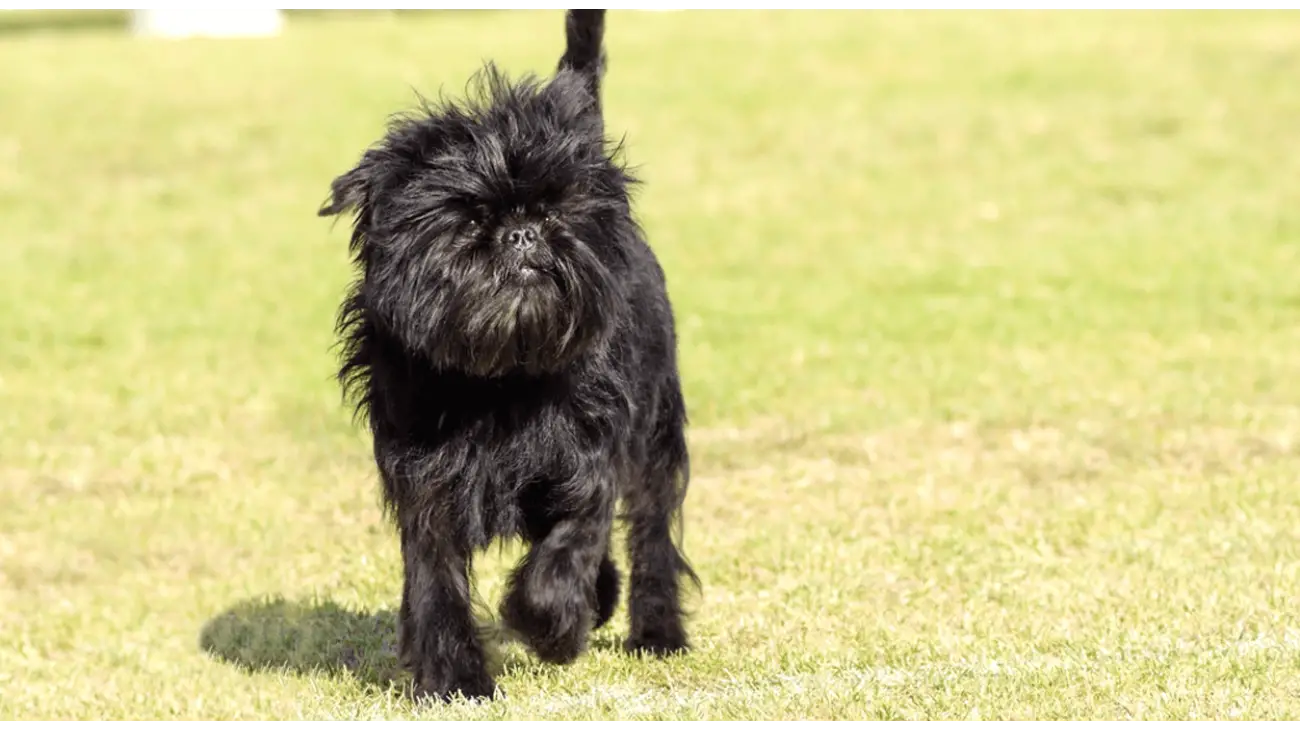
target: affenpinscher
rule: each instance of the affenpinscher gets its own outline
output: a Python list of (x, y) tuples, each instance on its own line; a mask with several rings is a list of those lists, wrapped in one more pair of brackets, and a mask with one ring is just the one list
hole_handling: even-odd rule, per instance
[(497, 538), (523, 537), (530, 549), (514, 572), (500, 610), (505, 624), (543, 661), (566, 664), (584, 652), (588, 632), (609, 620), (619, 597), (619, 574), (611, 558), (611, 532), (619, 500), (630, 530), (629, 651), (661, 655), (687, 650), (678, 583), (694, 577), (673, 536), (688, 483), (686, 416), (676, 360), (676, 335), (663, 272), (632, 214), (628, 193), (635, 180), (607, 149), (599, 93), (604, 64), (604, 10), (567, 12), (566, 49), (553, 80), (508, 80), (490, 64), (479, 74), (469, 102), (440, 101), (393, 120), (385, 137), (336, 181), (321, 216), (355, 212), (351, 245), (359, 275), (340, 311), (338, 328), (345, 353), (339, 381), (369, 421), (385, 502), (399, 529), (405, 572), (398, 631), (400, 660), (413, 672), (417, 697), (490, 697), (495, 691), (471, 608), (471, 556)]

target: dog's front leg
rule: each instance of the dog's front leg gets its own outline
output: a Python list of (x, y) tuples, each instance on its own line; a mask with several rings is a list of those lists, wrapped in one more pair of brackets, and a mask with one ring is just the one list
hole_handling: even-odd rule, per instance
[(467, 698), (487, 698), (494, 694), (495, 686), (487, 670), (482, 644), (472, 613), (469, 573), (470, 567), (469, 551), (454, 546), (446, 535), (433, 534), (428, 527), (416, 524), (402, 529), (402, 550), (405, 569), (405, 583), (399, 621), (399, 653), (414, 675), (416, 696), (447, 700), (459, 693)]
[(602, 564), (607, 562), (608, 545), (613, 521), (613, 482), (609, 474), (602, 473), (566, 486), (553, 488), (534, 508), (538, 511), (528, 515), (530, 550), (515, 571), (501, 609), (504, 623), (517, 633), (540, 660), (566, 665), (585, 651), (587, 638), (595, 622), (606, 619), (609, 607), (602, 606), (598, 591), (617, 591), (617, 576), (611, 563), (602, 571)]

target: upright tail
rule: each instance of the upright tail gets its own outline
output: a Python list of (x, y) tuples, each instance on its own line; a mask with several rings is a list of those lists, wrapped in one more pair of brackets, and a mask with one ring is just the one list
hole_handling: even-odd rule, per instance
[(559, 70), (568, 69), (582, 75), (593, 100), (595, 114), (601, 116), (600, 85), (605, 65), (605, 56), (603, 45), (605, 10), (567, 10), (566, 15), (566, 49), (559, 63)]

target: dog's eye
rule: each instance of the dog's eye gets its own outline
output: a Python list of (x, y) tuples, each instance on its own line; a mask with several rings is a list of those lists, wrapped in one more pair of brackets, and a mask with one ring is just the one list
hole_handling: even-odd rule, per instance
[(545, 219), (550, 222), (554, 222), (559, 219), (559, 215), (557, 211), (553, 210), (548, 210), (545, 215)]

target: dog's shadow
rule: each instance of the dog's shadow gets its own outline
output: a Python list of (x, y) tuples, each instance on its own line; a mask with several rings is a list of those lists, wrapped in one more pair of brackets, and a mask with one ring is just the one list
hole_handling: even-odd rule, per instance
[(300, 674), (351, 675), (363, 683), (388, 689), (406, 680), (396, 657), (396, 615), (394, 611), (358, 612), (340, 606), (330, 601), (295, 602), (280, 598), (243, 601), (208, 621), (202, 628), (199, 641), (201, 649), (212, 656), (250, 672), (289, 671)]
[[(240, 602), (207, 622), (200, 632), (199, 647), (211, 656), (250, 672), (288, 671), (299, 674), (348, 675), (376, 689), (404, 692), (409, 690), (410, 677), (399, 665), (396, 650), (396, 613), (392, 610), (363, 612), (347, 609), (329, 600), (291, 601), (279, 597)], [(497, 626), (488, 627), (498, 650), (490, 656), (494, 675), (546, 671), (546, 666), (528, 654)], [(590, 649), (597, 652), (619, 651), (622, 643), (606, 629), (590, 636)]]

